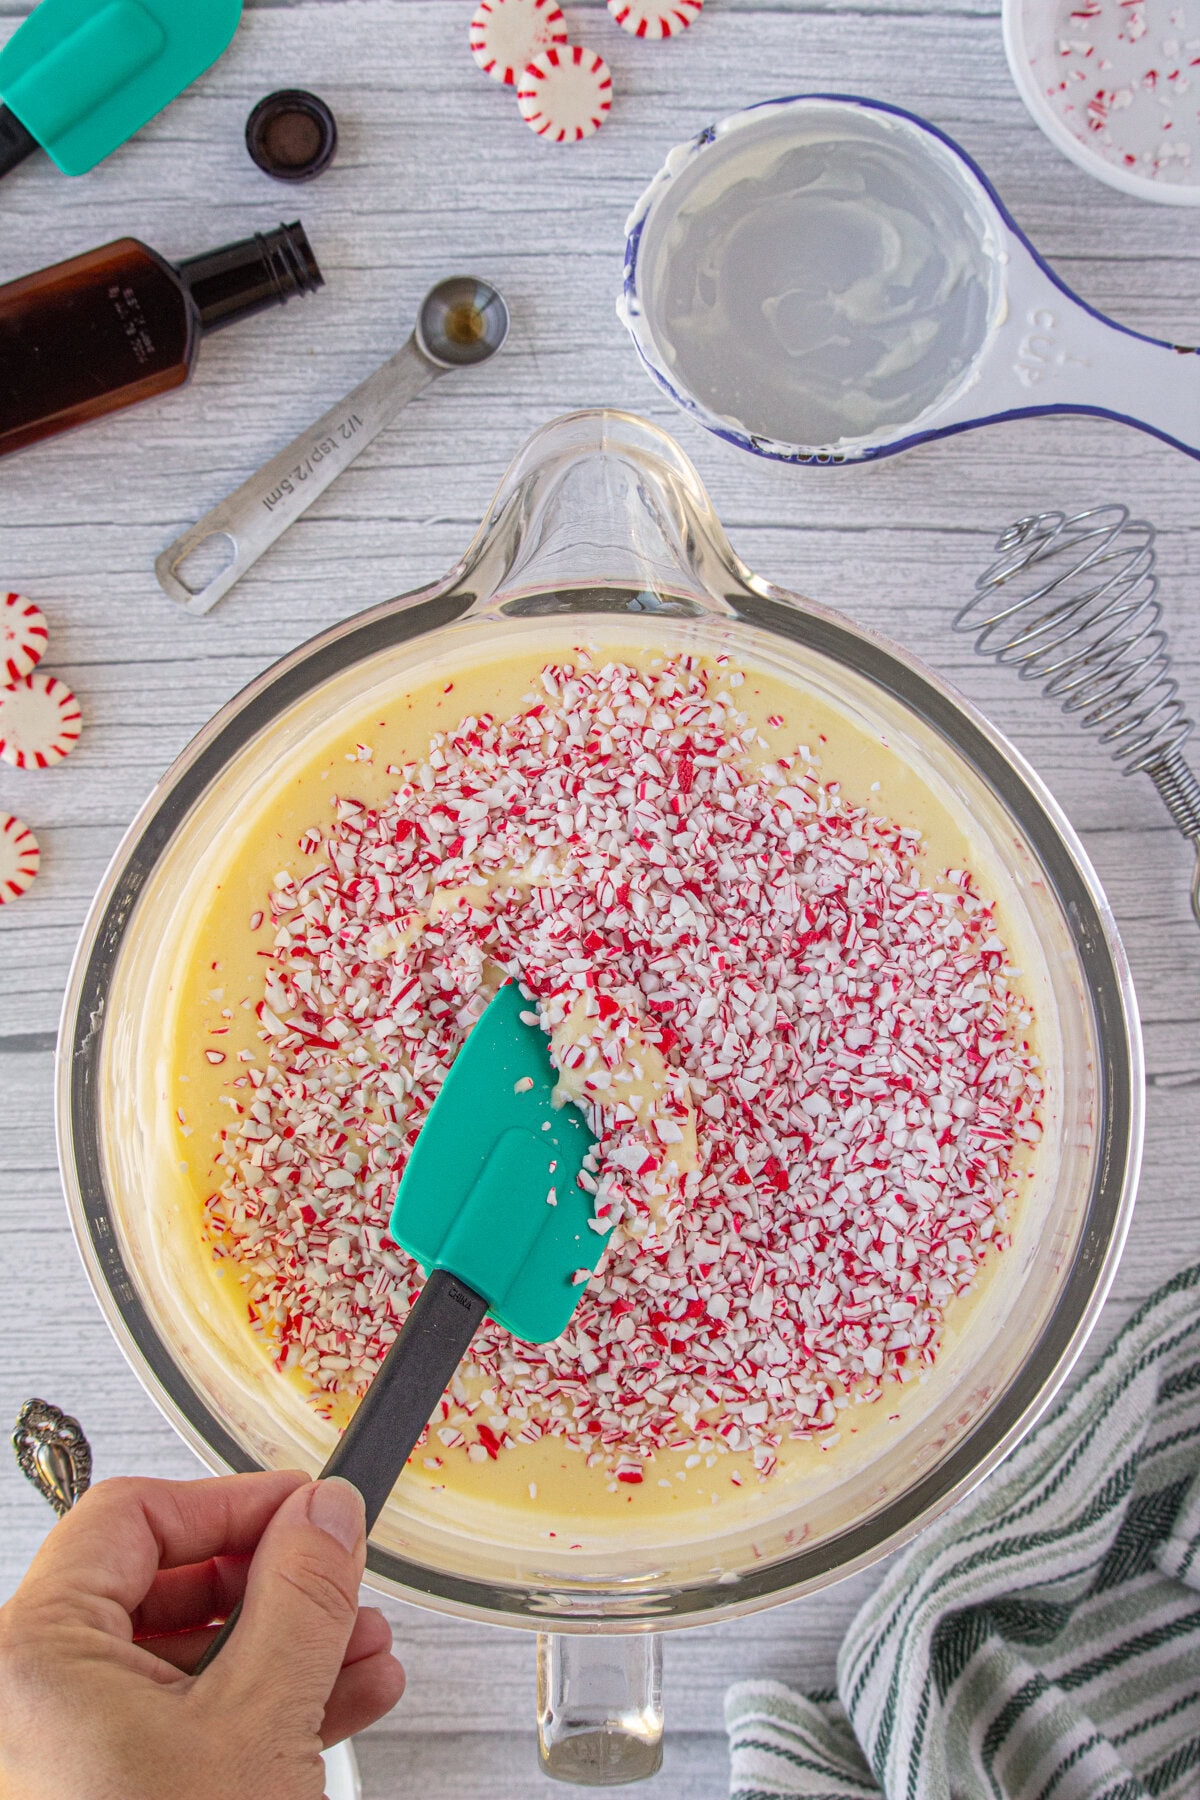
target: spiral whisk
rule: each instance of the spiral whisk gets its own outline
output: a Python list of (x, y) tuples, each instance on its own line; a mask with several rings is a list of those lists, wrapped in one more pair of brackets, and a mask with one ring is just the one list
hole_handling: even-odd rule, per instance
[(1016, 669), (1020, 679), (1034, 681), (1103, 743), (1124, 773), (1144, 772), (1152, 779), (1178, 829), (1197, 849), (1191, 896), (1192, 912), (1200, 924), (1200, 785), (1181, 753), (1193, 727), (1178, 694), (1160, 603), (1152, 524), (1131, 518), (1128, 508), (1112, 503), (1069, 516), (1057, 511), (1023, 518), (1008, 528), (997, 543), (998, 558), (977, 580), (974, 595), (954, 618), (954, 630), (973, 634), (976, 653)]

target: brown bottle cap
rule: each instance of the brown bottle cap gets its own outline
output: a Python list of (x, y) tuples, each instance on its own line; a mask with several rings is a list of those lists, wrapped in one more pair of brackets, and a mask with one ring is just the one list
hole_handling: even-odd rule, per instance
[(326, 103), (314, 94), (301, 90), (282, 90), (266, 96), (253, 108), (246, 125), (246, 145), (255, 164), (272, 178), (290, 182), (309, 181), (322, 173), (331, 164), (337, 149), (338, 135), (335, 117)]

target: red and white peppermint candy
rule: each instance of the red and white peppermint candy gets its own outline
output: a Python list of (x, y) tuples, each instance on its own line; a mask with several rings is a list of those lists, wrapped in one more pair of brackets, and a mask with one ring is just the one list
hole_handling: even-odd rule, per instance
[(75, 746), (81, 731), (81, 713), (76, 697), (66, 684), (55, 676), (36, 673), (7, 688), (0, 688), (0, 758), (19, 768), (44, 768), (63, 760)]
[(0, 591), (0, 680), (10, 685), (31, 673), (43, 655), (48, 636), (45, 618), (38, 607), (19, 593)]
[(614, 20), (625, 30), (636, 37), (653, 40), (661, 40), (678, 35), (691, 25), (702, 9), (703, 0), (608, 0), (608, 9)]
[(568, 34), (563, 14), (554, 0), (482, 0), (471, 22), (470, 45), (473, 57), (480, 68), (498, 82), (515, 87), (521, 73), (534, 57), (554, 45), (567, 44)]
[(600, 55), (584, 46), (554, 46), (530, 60), (519, 81), (517, 99), (523, 119), (539, 135), (555, 143), (577, 142), (598, 130), (611, 107), (612, 85), (609, 67)]
[(40, 851), (36, 838), (23, 821), (12, 815), (0, 813), (0, 905), (18, 898), (29, 889), (37, 875), (40, 861)]

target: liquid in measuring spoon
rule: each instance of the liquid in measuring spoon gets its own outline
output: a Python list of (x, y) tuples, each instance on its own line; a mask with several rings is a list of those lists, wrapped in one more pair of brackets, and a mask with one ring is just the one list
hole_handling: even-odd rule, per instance
[(678, 180), (642, 245), (643, 301), (652, 333), (673, 376), (710, 411), (759, 437), (803, 447), (837, 446), (910, 425), (964, 383), (988, 333), (996, 283), (996, 247), (988, 224), (941, 145), (915, 139), (902, 122), (863, 112), (860, 128), (763, 122), (706, 148)]

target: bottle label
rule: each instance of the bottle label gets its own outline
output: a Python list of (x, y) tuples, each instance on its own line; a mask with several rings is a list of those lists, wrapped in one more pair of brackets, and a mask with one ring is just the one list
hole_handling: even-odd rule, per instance
[(139, 365), (145, 365), (153, 359), (155, 352), (155, 343), (143, 308), (135, 289), (130, 285), (113, 284), (108, 287), (108, 296), (135, 359)]

